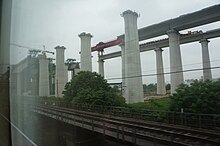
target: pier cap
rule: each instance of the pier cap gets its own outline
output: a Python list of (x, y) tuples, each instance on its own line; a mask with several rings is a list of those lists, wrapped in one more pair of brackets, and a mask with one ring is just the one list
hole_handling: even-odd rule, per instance
[(92, 39), (93, 35), (92, 37), (91, 33), (82, 32), (82, 33), (77, 36), (81, 37), (84, 36), (91, 37)]
[(63, 46), (56, 46), (55, 49), (65, 49), (63, 50), (67, 49)]
[(136, 12), (129, 10), (127, 10), (125, 11), (120, 15), (123, 17), (126, 15), (131, 14), (137, 17), (139, 17), (141, 15)]

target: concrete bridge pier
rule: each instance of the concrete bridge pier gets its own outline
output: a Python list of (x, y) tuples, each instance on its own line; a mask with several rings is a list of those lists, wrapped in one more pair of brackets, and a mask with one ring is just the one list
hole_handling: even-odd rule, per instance
[(170, 63), (171, 81), (171, 94), (175, 93), (175, 91), (178, 85), (184, 82), (182, 64), (181, 55), (180, 46), (179, 37), (180, 37), (178, 32), (174, 30), (170, 30), (166, 32), (169, 38), (170, 57)]
[[(80, 68), (76, 68), (74, 71), (74, 75), (76, 75), (80, 72)], [(72, 75), (72, 77), (73, 77), (73, 76)]]
[(209, 55), (208, 44), (209, 42), (211, 42), (206, 39), (201, 39), (199, 43), (201, 43), (202, 51), (202, 55), (203, 71), (203, 78), (204, 82), (206, 80), (212, 80), (212, 77), (211, 68)]
[(156, 54), (156, 62), (157, 78), (157, 94), (160, 95), (165, 95), (166, 93), (165, 83), (164, 76), (164, 70), (163, 66), (162, 51), (164, 51), (160, 48), (156, 48), (155, 50)]
[(124, 17), (125, 31), (125, 79), (125, 94), (126, 102), (129, 103), (143, 102), (144, 101), (143, 94), (143, 88), (142, 77), (141, 68), (140, 55), (139, 42), (137, 24), (137, 19), (139, 15), (137, 13), (130, 10), (129, 10), (122, 12), (122, 17)]
[(122, 96), (125, 97), (125, 44), (124, 43), (119, 45), (121, 48), (121, 60), (122, 74), (122, 88), (121, 86), (122, 90)]
[[(39, 95), (39, 76), (36, 74), (32, 74), (31, 81), (31, 94), (34, 95)], [(48, 73), (49, 75), (49, 72)]]
[(91, 52), (91, 41), (92, 35), (90, 33), (86, 33), (84, 32), (80, 34), (79, 35), (79, 36), (81, 40), (81, 54), (80, 59), (81, 59), (80, 63), (81, 61), (81, 71), (88, 71), (92, 72), (92, 67)]
[(27, 76), (28, 76), (28, 69), (27, 68), (23, 70), (22, 74), (23, 78), (22, 76), (23, 82), (22, 80), (23, 84), (23, 91), (22, 95), (28, 96), (26, 95), (29, 94), (29, 89), (28, 91), (29, 84), (28, 84), (30, 80), (29, 79)]
[(101, 52), (100, 50), (98, 53), (98, 61), (99, 69), (99, 73), (103, 78), (104, 76), (104, 60), (99, 58), (101, 57), (100, 56), (104, 55), (103, 54), (102, 50)]
[(16, 75), (17, 79), (16, 77), (16, 88), (17, 96), (21, 96), (22, 94), (22, 76), (21, 72), (18, 72)]
[(42, 96), (40, 97), (44, 96), (48, 97), (49, 95), (49, 68), (48, 70), (49, 61), (46, 57), (46, 54), (45, 53), (41, 55), (38, 55), (39, 61), (39, 96)]
[(56, 48), (55, 46), (56, 52), (56, 66), (55, 83), (55, 96), (58, 97), (63, 97), (63, 94), (62, 93), (64, 89), (65, 85), (67, 82), (67, 68), (64, 63), (64, 52), (66, 48), (63, 46), (57, 46)]

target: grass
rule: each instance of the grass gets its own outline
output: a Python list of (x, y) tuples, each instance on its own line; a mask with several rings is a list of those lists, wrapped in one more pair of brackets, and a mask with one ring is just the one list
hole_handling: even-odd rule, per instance
[[(137, 103), (127, 104), (127, 107), (138, 108), (144, 109), (157, 110), (167, 110), (167, 111), (169, 110), (170, 102), (170, 98), (168, 97), (163, 97), (165, 98), (155, 99), (150, 99), (144, 102)], [(57, 102), (61, 101), (61, 102), (65, 100), (63, 98), (49, 97), (41, 97), (38, 99), (49, 101), (56, 101), (54, 102), (59, 101)]]
[(128, 104), (128, 107), (139, 108), (145, 109), (158, 110), (169, 110), (170, 100), (170, 98), (168, 97), (164, 97), (166, 98), (155, 99), (151, 99), (147, 101), (139, 103), (136, 103)]

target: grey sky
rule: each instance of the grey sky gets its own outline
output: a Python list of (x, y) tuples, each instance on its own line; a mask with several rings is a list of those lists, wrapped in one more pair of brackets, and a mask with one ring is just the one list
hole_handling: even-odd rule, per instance
[[(22, 0), (14, 0), (13, 4), (12, 29), (11, 42), (35, 48), (43, 49), (43, 45), (45, 45), (47, 50), (54, 51), (54, 46), (61, 45), (67, 47), (65, 57), (68, 58), (76, 58), (79, 62), (80, 40), (78, 36), (81, 32), (89, 32), (94, 36), (92, 39), (92, 46), (101, 41), (108, 41), (116, 38), (118, 35), (123, 34), (124, 30), (123, 18), (119, 15), (125, 10), (130, 9), (140, 13), (140, 18), (138, 18), (138, 28), (144, 27), (150, 25), (169, 19), (177, 17), (184, 14), (193, 12), (219, 3), (219, 0), (177, 0), (151, 0), (135, 0), (109, 0), (107, 1), (99, 0)], [(181, 45), (182, 60), (183, 64), (183, 69), (201, 68), (201, 48), (199, 42)], [(105, 62), (105, 78), (121, 77), (121, 58), (114, 58)], [(142, 70), (142, 74), (148, 74), (155, 73), (155, 52), (153, 51), (141, 53)], [(209, 45), (210, 57), (212, 66), (220, 66), (220, 38), (212, 39)], [(11, 60), (13, 64), (26, 56), (27, 50), (13, 46), (11, 46)], [(163, 56), (165, 72), (169, 72), (169, 49), (164, 47)], [(201, 30), (206, 31), (220, 27), (220, 22), (191, 29), (190, 30)], [(184, 73), (185, 79), (198, 78), (203, 74), (199, 70), (198, 72)], [(93, 53), (93, 70), (98, 71), (97, 57), (97, 53)], [(144, 83), (156, 82), (156, 76), (151, 77), (144, 77)], [(117, 51), (121, 48), (117, 47), (107, 48), (105, 52), (106, 53)], [(213, 70), (212, 73), (214, 78), (220, 77), (220, 70)], [(165, 76), (167, 82), (169, 82), (169, 75)], [(111, 82), (118, 82), (121, 80), (111, 80)], [(189, 30), (186, 30), (184, 31), (185, 33)], [(47, 55), (51, 57), (55, 56)]]

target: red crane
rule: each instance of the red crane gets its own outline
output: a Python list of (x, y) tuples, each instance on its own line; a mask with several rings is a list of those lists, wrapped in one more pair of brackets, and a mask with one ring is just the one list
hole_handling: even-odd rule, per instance
[(118, 45), (123, 42), (123, 40), (119, 38), (118, 39), (107, 42), (103, 43), (105, 42), (100, 42), (95, 46), (91, 48), (92, 53), (93, 52), (95, 51), (99, 51), (103, 52), (104, 48), (106, 48)]

